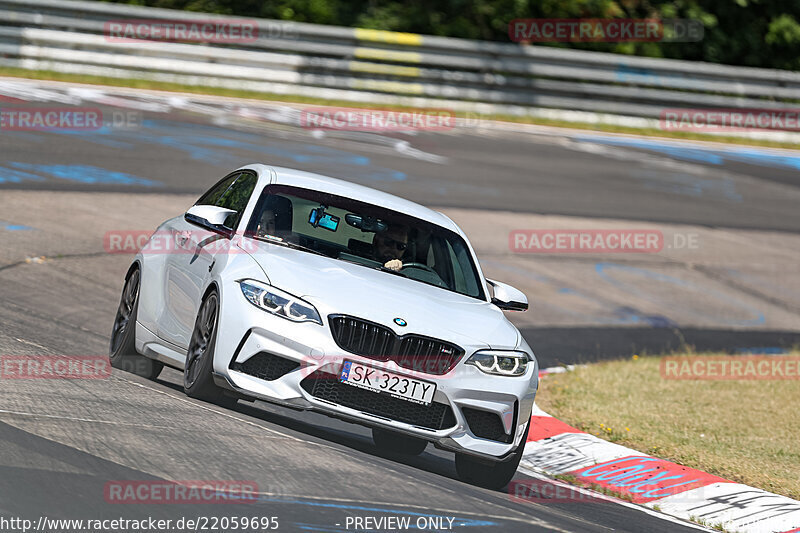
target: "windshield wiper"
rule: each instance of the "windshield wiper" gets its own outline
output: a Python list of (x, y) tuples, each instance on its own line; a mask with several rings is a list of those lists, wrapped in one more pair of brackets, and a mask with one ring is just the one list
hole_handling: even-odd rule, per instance
[(331, 257), (329, 255), (317, 250), (304, 246), (284, 240), (280, 238), (268, 236), (256, 236), (255, 239), (272, 244), (283, 246), (293, 249), (307, 252), (312, 253), (326, 257)]
[(406, 278), (407, 278), (407, 276), (399, 271), (387, 268), (384, 266), (378, 266), (380, 267), (375, 267), (375, 269), (385, 272), (400, 276)]
[(281, 239), (277, 237), (267, 236), (262, 236), (258, 237), (253, 237), (258, 240), (298, 250), (312, 253), (326, 257), (336, 259), (378, 270), (406, 278), (406, 275), (398, 271), (387, 268), (382, 265), (373, 267), (363, 263), (346, 259), (339, 257), (333, 257), (323, 252)]
[(398, 271), (387, 268), (381, 265), (376, 266), (372, 266), (362, 262), (344, 258), (340, 257), (336, 257), (336, 259), (368, 268), (382, 271), (403, 277), (407, 278), (407, 276)]

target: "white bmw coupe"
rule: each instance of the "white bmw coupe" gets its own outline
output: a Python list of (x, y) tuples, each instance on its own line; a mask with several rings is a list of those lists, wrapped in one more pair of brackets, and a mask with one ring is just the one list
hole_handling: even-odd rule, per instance
[(420, 454), (428, 444), (455, 452), (457, 472), (463, 480), (490, 488), (503, 488), (514, 475), (525, 443), (538, 382), (538, 366), (532, 350), (502, 312), (527, 310), (527, 297), (509, 285), (484, 278), (471, 245), (459, 227), (445, 215), (400, 198), (348, 182), (296, 170), (253, 164), (239, 169), (220, 180), (185, 213), (162, 224), (136, 256), (127, 274), (110, 341), (111, 365), (154, 380), (165, 365), (184, 371), (184, 392), (192, 397), (225, 404), (257, 399), (296, 409), (311, 410), (370, 427), (376, 446), (395, 453)]

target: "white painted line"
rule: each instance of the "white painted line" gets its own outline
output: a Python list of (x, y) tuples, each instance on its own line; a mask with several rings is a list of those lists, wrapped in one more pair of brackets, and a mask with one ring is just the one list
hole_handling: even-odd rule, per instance
[(81, 422), (113, 425), (134, 427), (164, 429), (174, 429), (174, 426), (163, 426), (147, 424), (127, 423), (123, 422), (109, 421), (97, 419), (83, 418), (54, 415), (49, 415), (40, 413), (16, 411), (0, 409), (0, 414), (3, 414), (19, 416), (25, 416), (37, 418), (57, 419), (75, 422)]

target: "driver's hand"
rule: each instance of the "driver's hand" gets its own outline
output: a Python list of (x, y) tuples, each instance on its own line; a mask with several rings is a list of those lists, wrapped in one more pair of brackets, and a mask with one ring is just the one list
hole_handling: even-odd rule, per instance
[(393, 259), (388, 261), (384, 264), (384, 268), (397, 271), (401, 269), (403, 265), (402, 261), (398, 259)]

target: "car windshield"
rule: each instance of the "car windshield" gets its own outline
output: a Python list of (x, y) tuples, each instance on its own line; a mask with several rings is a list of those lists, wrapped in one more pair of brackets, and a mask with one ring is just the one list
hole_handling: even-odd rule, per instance
[(345, 261), (384, 271), (479, 299), (485, 298), (475, 265), (465, 241), (456, 233), (437, 225), (378, 206), (343, 197), (302, 188), (280, 185), (269, 185), (262, 192), (246, 231), (246, 236), (276, 243), (282, 243)]

